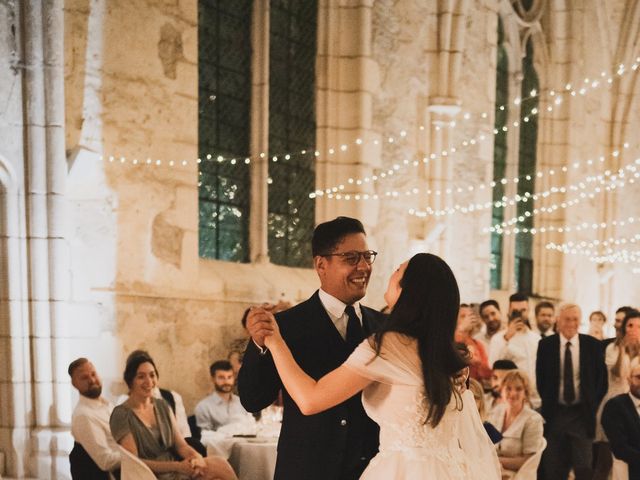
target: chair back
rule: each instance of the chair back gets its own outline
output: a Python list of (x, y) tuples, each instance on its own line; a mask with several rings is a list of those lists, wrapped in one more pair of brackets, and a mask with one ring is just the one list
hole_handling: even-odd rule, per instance
[(136, 456), (121, 446), (119, 446), (122, 457), (121, 462), (121, 480), (157, 480), (155, 475), (148, 466), (144, 463)]
[(544, 451), (547, 445), (546, 439), (542, 436), (540, 447), (532, 456), (528, 458), (516, 473), (513, 478), (513, 480), (537, 480), (537, 472), (543, 451)]

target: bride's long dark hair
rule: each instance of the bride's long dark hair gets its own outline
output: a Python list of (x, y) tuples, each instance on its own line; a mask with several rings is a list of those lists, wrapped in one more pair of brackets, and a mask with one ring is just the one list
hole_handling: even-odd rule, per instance
[(374, 340), (377, 354), (379, 355), (385, 332), (397, 332), (417, 339), (419, 356), (421, 361), (428, 407), (426, 423), (433, 427), (437, 426), (442, 418), (454, 392), (454, 378), (459, 371), (465, 367), (466, 363), (456, 349), (454, 342), (454, 335), (460, 301), (458, 285), (451, 269), (442, 259), (432, 254), (422, 253), (413, 256), (409, 261), (400, 283), (402, 291), (386, 323), (375, 335)]

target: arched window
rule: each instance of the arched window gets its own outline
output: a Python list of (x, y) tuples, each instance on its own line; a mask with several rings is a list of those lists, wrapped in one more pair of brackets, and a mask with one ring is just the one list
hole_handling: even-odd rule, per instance
[[(499, 180), (505, 177), (507, 160), (507, 133), (501, 129), (507, 124), (509, 101), (509, 77), (508, 58), (504, 43), (504, 33), (502, 21), (498, 17), (498, 37), (496, 83), (495, 108), (495, 128), (499, 132), (494, 138), (493, 178), (496, 183), (493, 193), (492, 225), (500, 224), (504, 219), (504, 208), (495, 206), (495, 203), (501, 201), (505, 191), (504, 186)], [(492, 289), (501, 289), (502, 283), (503, 239), (501, 234), (493, 232), (491, 236), (491, 257), (490, 284)]]
[[(518, 184), (517, 193), (522, 196), (534, 193), (535, 182), (538, 125), (539, 91), (539, 81), (534, 66), (534, 53), (532, 41), (529, 39), (526, 46), (526, 53), (522, 63), (523, 78), (521, 95), (522, 101), (521, 105), (518, 173), (520, 180)], [(525, 293), (532, 293), (533, 267), (532, 236), (527, 233), (517, 233), (515, 240), (515, 268), (516, 290)], [(533, 198), (517, 204), (517, 216), (525, 219), (518, 224), (520, 229), (531, 229), (533, 225)]]

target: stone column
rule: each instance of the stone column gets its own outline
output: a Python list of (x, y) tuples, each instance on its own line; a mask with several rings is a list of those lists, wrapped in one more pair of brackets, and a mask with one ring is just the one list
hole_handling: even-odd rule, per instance
[(65, 339), (68, 335), (66, 326), (65, 309), (69, 284), (69, 270), (68, 249), (64, 239), (65, 231), (64, 195), (67, 171), (64, 132), (64, 90), (63, 64), (64, 40), (62, 0), (49, 0), (45, 2), (27, 0), (23, 4), (24, 19), (25, 97), (25, 146), (27, 170), (26, 186), (27, 204), (27, 241), (29, 245), (29, 279), (31, 327), (31, 338), (35, 423), (32, 435), (32, 454), (28, 472), (40, 478), (63, 478), (68, 466), (66, 457), (70, 448), (68, 429), (60, 427), (70, 422), (70, 389), (65, 370), (67, 364)]
[[(316, 68), (317, 88), (317, 151), (321, 153), (316, 160), (316, 189), (345, 185), (342, 194), (371, 193), (371, 184), (349, 184), (347, 180), (361, 178), (372, 174), (374, 168), (380, 165), (380, 147), (373, 143), (379, 136), (372, 128), (373, 93), (378, 86), (378, 69), (371, 52), (372, 34), (372, 0), (355, 0), (346, 5), (335, 0), (320, 0), (318, 20), (318, 48)], [(375, 225), (377, 208), (371, 200), (367, 202), (341, 202), (323, 196), (316, 199), (316, 222), (322, 222), (339, 215), (348, 215), (361, 219), (367, 228)], [(355, 142), (359, 137), (363, 141), (361, 147)], [(346, 146), (346, 151), (341, 149), (342, 144)]]
[(270, 25), (269, 0), (257, 0), (253, 3), (251, 40), (253, 53), (252, 58), (251, 145), (250, 149), (252, 161), (251, 172), (250, 237), (250, 259), (252, 263), (269, 263), (268, 246), (268, 182), (269, 147), (268, 140), (269, 108), (269, 69)]

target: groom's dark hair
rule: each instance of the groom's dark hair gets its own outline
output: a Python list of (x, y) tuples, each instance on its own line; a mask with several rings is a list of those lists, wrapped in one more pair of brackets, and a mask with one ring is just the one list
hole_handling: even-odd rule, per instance
[(349, 217), (339, 216), (333, 220), (322, 223), (316, 226), (313, 233), (312, 242), (312, 253), (313, 257), (319, 256), (332, 253), (345, 236), (359, 233), (366, 234), (363, 224), (359, 220)]

